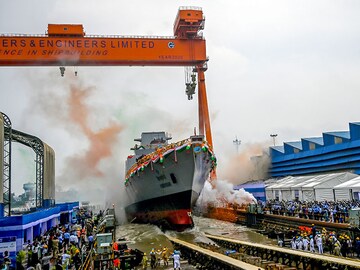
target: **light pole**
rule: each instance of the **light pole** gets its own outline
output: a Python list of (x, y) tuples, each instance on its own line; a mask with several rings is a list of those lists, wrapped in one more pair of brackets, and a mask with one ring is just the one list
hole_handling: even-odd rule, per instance
[(237, 154), (238, 154), (239, 147), (241, 144), (241, 140), (238, 140), (237, 135), (235, 140), (233, 140), (234, 145), (236, 146)]
[(279, 134), (270, 134), (270, 137), (274, 138), (273, 139), (273, 143), (275, 147), (275, 142), (276, 138), (278, 135)]

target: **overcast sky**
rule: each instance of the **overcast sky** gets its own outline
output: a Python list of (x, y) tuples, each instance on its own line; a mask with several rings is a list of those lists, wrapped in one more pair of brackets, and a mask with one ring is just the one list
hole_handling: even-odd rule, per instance
[[(298, 140), (302, 137), (320, 136), (323, 131), (348, 130), (348, 122), (360, 120), (358, 102), (360, 98), (360, 1), (303, 0), (279, 1), (238, 0), (226, 1), (170, 1), (166, 0), (146, 1), (97, 1), (93, 0), (25, 1), (0, 1), (0, 33), (44, 34), (48, 23), (82, 23), (87, 34), (150, 35), (172, 35), (173, 23), (179, 6), (202, 6), (206, 21), (204, 33), (207, 44), (207, 53), (209, 57), (208, 70), (205, 74), (215, 150), (219, 160), (219, 175), (225, 177), (227, 167), (236, 151), (233, 141), (235, 136), (243, 142), (239, 149), (244, 151), (247, 145), (257, 143), (270, 146), (270, 133), (278, 134), (277, 143)], [(59, 67), (0, 67), (0, 110), (10, 116), (14, 128), (37, 136), (53, 147), (56, 153), (56, 166), (57, 184), (67, 189), (76, 186), (78, 173), (71, 173), (69, 162), (75, 158), (84, 158), (89, 148), (89, 138), (77, 123), (70, 121), (67, 102), (72, 84), (87, 91), (84, 100), (93, 132), (115, 125), (121, 127), (115, 133), (111, 155), (100, 160), (97, 168), (103, 174), (80, 176), (91, 182), (114, 181), (120, 184), (123, 180), (123, 164), (134, 143), (132, 138), (139, 137), (142, 131), (164, 130), (170, 132), (176, 141), (191, 135), (197, 123), (197, 98), (187, 101), (184, 84), (184, 69), (180, 67), (163, 68), (143, 67), (78, 67), (78, 77), (74, 79), (72, 66), (67, 68), (65, 77), (60, 77)], [(31, 151), (15, 146), (16, 168), (14, 174), (18, 184), (30, 177), (34, 165), (19, 160), (33, 159)]]

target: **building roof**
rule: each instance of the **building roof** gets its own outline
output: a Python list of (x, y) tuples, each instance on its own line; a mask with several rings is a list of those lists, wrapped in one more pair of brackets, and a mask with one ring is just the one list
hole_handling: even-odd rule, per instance
[(298, 149), (302, 150), (302, 142), (300, 141), (297, 141), (293, 142), (285, 142), (285, 144), (287, 144)]
[(285, 146), (274, 146), (270, 148), (279, 152), (284, 153), (285, 152), (284, 147)]
[(309, 141), (319, 145), (324, 145), (323, 137), (312, 137), (310, 138), (303, 138), (303, 140)]
[(325, 132), (324, 134), (332, 135), (333, 136), (340, 137), (348, 139), (350, 139), (350, 131), (336, 131), (334, 132)]

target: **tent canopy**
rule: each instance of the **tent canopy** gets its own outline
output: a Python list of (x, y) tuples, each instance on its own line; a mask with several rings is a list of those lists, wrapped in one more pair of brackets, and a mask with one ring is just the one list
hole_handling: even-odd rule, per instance
[(344, 172), (342, 173), (336, 173), (324, 175), (320, 175), (318, 178), (313, 178), (312, 181), (302, 186), (302, 189), (313, 189), (311, 188), (318, 189), (332, 189), (337, 185), (341, 184), (357, 177), (359, 175), (351, 173), (345, 172)]
[(359, 176), (357, 177), (356, 177), (350, 180), (343, 183), (339, 184), (335, 186), (334, 185), (334, 189), (345, 189), (360, 188), (360, 176)]
[(331, 188), (331, 190), (335, 186), (339, 185), (348, 181), (357, 178), (358, 180), (354, 182), (358, 183), (360, 188), (360, 177), (356, 174), (351, 173), (347, 172), (343, 172), (341, 173), (337, 173), (317, 175), (303, 176), (298, 176), (294, 177), (290, 176), (280, 179), (277, 182), (269, 184), (265, 189), (285, 189), (298, 190), (302, 189), (327, 188)]
[[(268, 184), (266, 188), (266, 194), (267, 198), (273, 198), (278, 196), (282, 199), (287, 200), (291, 200), (298, 198), (301, 200), (306, 200), (310, 201), (315, 200), (337, 200), (337, 197), (334, 192), (335, 188), (352, 189), (360, 188), (360, 177), (359, 175), (347, 172), (342, 172), (340, 173), (336, 173), (317, 175), (298, 176), (294, 177), (290, 176), (278, 180), (277, 182)], [(349, 198), (349, 195), (345, 196)]]

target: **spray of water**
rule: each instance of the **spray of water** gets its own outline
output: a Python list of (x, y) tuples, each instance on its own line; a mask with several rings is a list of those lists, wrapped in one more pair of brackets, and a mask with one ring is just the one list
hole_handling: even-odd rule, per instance
[(209, 182), (205, 182), (205, 184), (201, 194), (197, 201), (197, 205), (202, 211), (206, 211), (207, 206), (210, 204), (217, 207), (225, 207), (229, 204), (237, 204), (239, 205), (253, 203), (257, 201), (252, 194), (243, 190), (245, 189), (235, 190), (233, 188), (233, 184), (232, 184), (225, 180), (221, 180), (217, 179), (214, 188)]
[[(256, 203), (257, 201), (253, 195), (243, 189), (235, 190), (233, 188), (234, 184), (239, 184), (253, 180), (264, 179), (267, 173), (269, 165), (269, 157), (263, 152), (264, 144), (246, 144), (240, 153), (232, 157), (222, 170), (223, 174), (227, 180), (223, 180), (219, 179), (212, 183), (206, 182), (196, 205), (201, 212), (206, 213), (208, 210), (208, 206), (212, 206), (218, 208), (224, 208), (235, 205), (246, 205), (252, 203)], [(231, 221), (231, 218), (226, 219)], [(223, 213), (227, 215), (230, 213)]]

